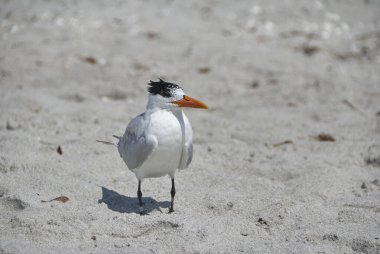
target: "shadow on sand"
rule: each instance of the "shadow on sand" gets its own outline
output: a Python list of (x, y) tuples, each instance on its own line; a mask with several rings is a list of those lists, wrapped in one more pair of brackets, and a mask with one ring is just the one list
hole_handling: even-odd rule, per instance
[[(100, 187), (102, 188), (102, 198), (98, 200), (99, 204), (103, 203), (107, 204), (108, 208), (113, 211), (123, 213), (135, 213), (140, 214), (139, 210), (138, 199), (137, 197), (128, 197), (120, 194), (115, 191), (108, 189), (104, 187)], [(170, 201), (158, 202), (154, 199), (150, 197), (143, 197), (144, 209), (145, 212), (148, 213), (152, 212), (154, 210), (158, 210), (162, 212), (161, 208), (170, 208)]]

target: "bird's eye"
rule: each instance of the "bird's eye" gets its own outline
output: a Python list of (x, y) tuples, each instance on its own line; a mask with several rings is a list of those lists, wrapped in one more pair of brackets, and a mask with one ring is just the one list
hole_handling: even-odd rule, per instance
[(185, 101), (189, 101), (189, 100), (184, 94), (183, 98)]

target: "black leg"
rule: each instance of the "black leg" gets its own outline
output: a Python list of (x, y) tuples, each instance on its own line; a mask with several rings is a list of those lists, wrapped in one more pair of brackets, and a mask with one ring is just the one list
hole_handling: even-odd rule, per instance
[(141, 184), (141, 180), (139, 180), (138, 183), (138, 189), (137, 194), (139, 201), (139, 205), (140, 215), (143, 215), (144, 213), (142, 199)]
[(175, 212), (174, 211), (174, 198), (176, 193), (175, 189), (174, 178), (172, 178), (172, 182), (171, 195), (171, 207), (169, 209), (169, 213)]

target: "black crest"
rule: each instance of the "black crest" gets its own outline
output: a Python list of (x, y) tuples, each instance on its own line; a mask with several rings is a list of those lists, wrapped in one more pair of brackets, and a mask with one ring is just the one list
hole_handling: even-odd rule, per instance
[(177, 89), (181, 89), (181, 87), (173, 83), (169, 83), (164, 81), (161, 79), (160, 78), (158, 82), (150, 81), (148, 89), (149, 93), (156, 95), (158, 94), (164, 97), (171, 97), (172, 95), (172, 91), (176, 90)]

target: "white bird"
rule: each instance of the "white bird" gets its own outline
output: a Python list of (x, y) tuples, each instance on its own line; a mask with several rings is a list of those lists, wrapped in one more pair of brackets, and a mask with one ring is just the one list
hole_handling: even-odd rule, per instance
[(119, 138), (118, 146), (118, 150), (121, 156), (128, 167), (136, 176), (138, 180), (138, 189), (137, 194), (139, 202), (140, 214), (144, 214), (142, 199), (141, 182), (145, 178), (159, 177), (169, 175), (172, 181), (171, 194), (171, 205), (169, 209), (169, 213), (174, 212), (174, 204), (175, 188), (174, 179), (176, 170), (185, 168), (190, 164), (193, 154), (193, 131), (191, 125), (182, 108), (187, 107), (208, 109), (208, 106), (202, 102), (190, 97), (186, 95), (181, 87), (176, 84), (166, 82), (160, 79), (158, 82), (150, 81), (148, 89), (149, 93), (149, 99), (145, 112), (137, 116), (129, 123), (123, 136)]

